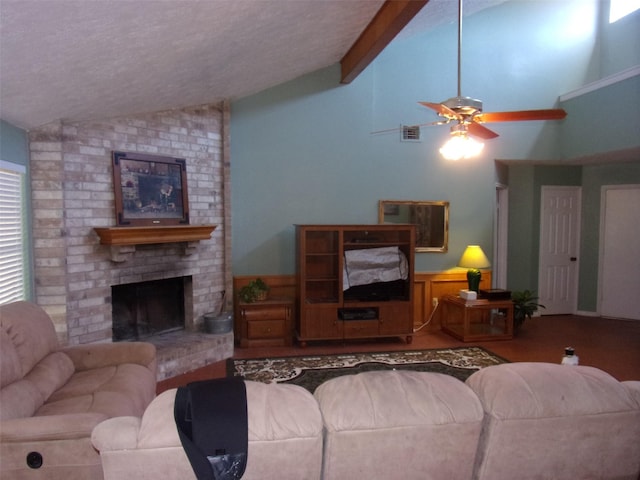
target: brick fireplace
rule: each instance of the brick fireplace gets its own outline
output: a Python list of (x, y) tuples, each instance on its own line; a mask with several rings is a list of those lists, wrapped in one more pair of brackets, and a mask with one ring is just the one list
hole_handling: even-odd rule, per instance
[[(231, 305), (222, 305), (225, 291), (231, 292), (230, 242), (228, 104), (221, 103), (113, 119), (81, 122), (60, 121), (29, 132), (30, 152), (31, 199), (34, 245), (35, 299), (53, 318), (57, 333), (63, 343), (72, 344), (112, 341), (112, 287), (119, 285), (178, 277), (190, 279), (184, 291), (184, 325), (187, 332), (201, 331), (204, 314), (231, 309)], [(186, 159), (191, 225), (217, 225), (209, 240), (136, 245), (122, 247), (102, 245), (94, 228), (115, 227), (115, 209), (111, 158), (112, 150), (148, 153)]]

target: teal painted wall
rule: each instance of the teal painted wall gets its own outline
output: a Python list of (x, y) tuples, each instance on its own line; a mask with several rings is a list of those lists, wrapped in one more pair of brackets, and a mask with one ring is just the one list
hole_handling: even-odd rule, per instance
[(532, 289), (531, 285), (538, 285), (534, 281), (533, 274), (535, 270), (533, 265), (537, 265), (537, 254), (534, 250), (535, 233), (538, 219), (533, 208), (535, 195), (534, 176), (535, 167), (531, 165), (510, 165), (508, 183), (509, 187), (508, 194), (509, 198), (508, 203), (509, 210), (508, 227), (507, 288), (514, 290)]
[[(637, 147), (640, 142), (640, 75), (564, 101), (561, 106), (568, 112), (568, 121), (563, 122), (560, 129), (562, 139), (561, 157), (566, 158), (573, 158), (629, 148)], [(584, 79), (586, 84), (618, 74), (632, 68), (640, 66), (640, 10), (633, 13), (613, 23), (609, 24), (609, 1), (603, 0), (597, 3), (599, 19), (591, 71), (596, 72), (595, 79), (592, 75)]]
[(7, 161), (28, 167), (29, 160), (27, 132), (3, 120), (0, 120), (0, 160)]
[[(456, 26), (452, 23), (415, 37), (396, 39), (351, 85), (339, 85), (339, 66), (331, 67), (231, 103), (231, 143), (233, 274), (290, 274), (295, 271), (293, 223), (377, 223), (377, 200), (448, 200), (451, 205), (449, 253), (423, 253), (416, 256), (417, 271), (436, 271), (454, 268), (466, 244), (479, 243), (489, 256), (491, 252), (496, 173), (494, 159), (557, 159), (561, 150), (561, 122), (515, 122), (493, 125), (500, 137), (487, 143), (481, 159), (462, 162), (445, 162), (437, 151), (448, 136), (448, 126), (423, 127), (421, 143), (401, 142), (397, 132), (375, 135), (370, 132), (406, 124), (422, 124), (438, 120), (436, 115), (416, 103), (421, 100), (439, 102), (456, 95)], [(462, 94), (482, 99), (486, 111), (496, 111), (555, 107), (558, 97), (600, 77), (596, 35), (599, 1), (572, 0), (563, 2), (520, 1), (503, 4), (464, 19)]]
[(573, 158), (590, 156), (604, 152), (633, 148), (640, 145), (640, 76), (635, 76), (563, 102), (561, 106), (567, 111), (569, 121), (562, 122), (561, 129), (563, 140), (561, 153), (564, 158)]
[(615, 74), (632, 66), (640, 65), (640, 9), (609, 25), (609, 0), (601, 0), (600, 5), (600, 26), (598, 38), (600, 78)]

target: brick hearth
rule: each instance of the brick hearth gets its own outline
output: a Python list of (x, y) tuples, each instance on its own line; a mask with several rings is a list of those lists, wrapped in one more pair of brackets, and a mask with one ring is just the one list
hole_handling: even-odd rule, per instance
[(233, 356), (234, 342), (233, 332), (225, 334), (211, 334), (196, 332), (171, 332), (144, 339), (157, 347), (158, 369), (157, 380), (159, 381), (179, 375), (231, 357)]

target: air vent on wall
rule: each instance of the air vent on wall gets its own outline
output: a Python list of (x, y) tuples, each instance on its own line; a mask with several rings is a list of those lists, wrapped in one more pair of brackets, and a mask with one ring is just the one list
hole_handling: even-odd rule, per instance
[(420, 127), (417, 125), (401, 125), (401, 141), (416, 142), (420, 142)]

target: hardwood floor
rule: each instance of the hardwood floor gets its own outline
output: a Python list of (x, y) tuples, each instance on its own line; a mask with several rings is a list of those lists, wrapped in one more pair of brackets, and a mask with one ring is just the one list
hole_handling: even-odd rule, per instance
[[(574, 347), (582, 365), (594, 366), (607, 372), (619, 380), (640, 380), (640, 321), (566, 315), (533, 317), (525, 322), (515, 339), (509, 340), (463, 343), (440, 331), (431, 332), (424, 329), (415, 333), (411, 345), (398, 338), (342, 342), (316, 342), (302, 348), (296, 345), (291, 347), (272, 347), (234, 348), (234, 358), (252, 358), (341, 353), (350, 352), (404, 350), (453, 347), (468, 345), (479, 345), (512, 362), (544, 362), (559, 363), (567, 346)], [(158, 393), (194, 381), (226, 376), (225, 360), (185, 374), (159, 382), (157, 388)]]

